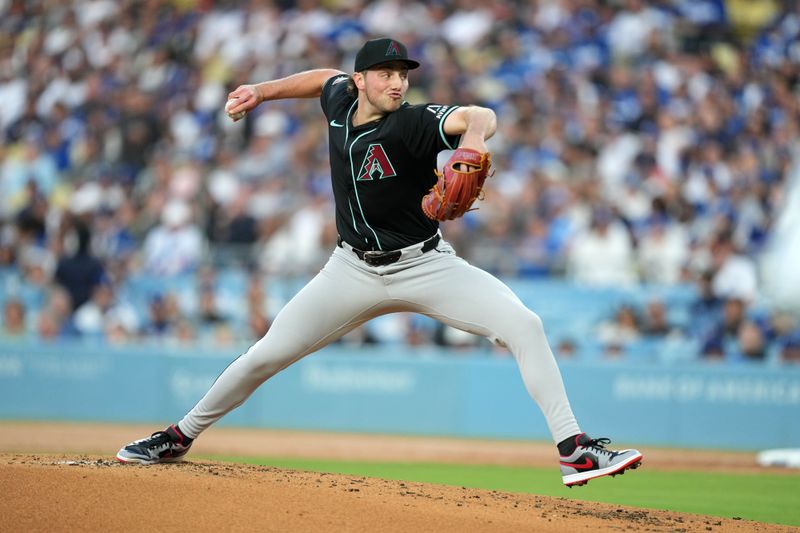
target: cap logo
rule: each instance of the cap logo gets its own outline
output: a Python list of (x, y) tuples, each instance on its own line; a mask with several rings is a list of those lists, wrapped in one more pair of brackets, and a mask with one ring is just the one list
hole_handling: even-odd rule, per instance
[(387, 63), (395, 61), (400, 61), (405, 63), (406, 67), (410, 70), (418, 68), (420, 64), (419, 62), (408, 58), (408, 54), (406, 46), (402, 42), (389, 38), (368, 40), (358, 51), (355, 58), (354, 69), (359, 72), (366, 70), (382, 63)]
[(391, 41), (389, 46), (385, 54), (387, 56), (401, 56), (400, 50), (397, 42), (393, 41)]

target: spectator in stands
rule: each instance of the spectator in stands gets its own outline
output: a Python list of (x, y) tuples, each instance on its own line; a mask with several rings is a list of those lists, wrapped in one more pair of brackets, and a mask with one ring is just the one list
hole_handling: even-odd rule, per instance
[(386, 345), (400, 345), (406, 342), (409, 326), (409, 314), (401, 313), (381, 316), (368, 322), (364, 326), (370, 336), (377, 344)]
[(169, 276), (187, 273), (192, 271), (199, 265), (203, 252), (204, 245), (202, 235), (198, 227), (191, 222), (191, 207), (184, 202), (172, 200), (165, 206), (162, 214), (161, 223), (149, 232), (143, 244), (143, 268), (146, 273), (153, 275)]
[(612, 341), (603, 346), (602, 353), (603, 359), (608, 360), (619, 360), (625, 357), (626, 353), (626, 346), (621, 342), (616, 341)]
[(519, 260), (518, 274), (527, 277), (542, 277), (548, 275), (553, 261), (553, 251), (548, 240), (548, 224), (539, 217), (534, 216), (527, 222), (525, 235), (520, 239), (520, 243), (514, 254)]
[(630, 235), (624, 226), (617, 220), (608, 208), (596, 208), (593, 213), (590, 227), (576, 235), (570, 247), (568, 261), (568, 272), (572, 279), (579, 283), (602, 286), (631, 286), (636, 280), (633, 265), (633, 249)]
[(199, 299), (198, 320), (201, 327), (210, 326), (212, 327), (220, 323), (226, 322), (226, 318), (220, 311), (217, 305), (215, 288), (211, 285), (205, 284), (199, 288)]
[(438, 346), (443, 346), (452, 349), (468, 350), (477, 347), (481, 342), (482, 338), (475, 335), (442, 323), (437, 323), (433, 336), (433, 342)]
[[(199, 291), (199, 308), (197, 324), (200, 336), (213, 342), (218, 345), (228, 345), (232, 344), (237, 336), (228, 317), (221, 311), (217, 303), (218, 300), (216, 290), (212, 285), (206, 284), (201, 284)], [(262, 315), (250, 316), (249, 308), (246, 317), (250, 324), (256, 324), (254, 322), (264, 317)]]
[(127, 335), (133, 335), (139, 328), (137, 313), (132, 308), (117, 301), (113, 286), (106, 280), (93, 288), (90, 300), (81, 305), (75, 312), (73, 318), (75, 327), (83, 338), (92, 338), (96, 340), (103, 340), (110, 330), (114, 330), (118, 334), (123, 334), (117, 329), (121, 327)]
[(716, 363), (724, 362), (725, 358), (725, 351), (722, 338), (718, 337), (710, 337), (703, 342), (700, 353), (702, 360), (709, 362)]
[(70, 295), (73, 310), (77, 309), (87, 302), (95, 288), (103, 281), (105, 274), (104, 266), (98, 258), (94, 256), (90, 249), (91, 241), (90, 229), (80, 222), (75, 228), (75, 235), (77, 239), (77, 248), (74, 254), (59, 259), (54, 278), (56, 282), (66, 289)]
[(6, 340), (9, 339), (20, 339), (25, 337), (28, 333), (26, 323), (26, 310), (22, 301), (14, 298), (10, 298), (4, 302), (3, 309), (2, 329), (0, 332), (0, 339)]
[(97, 256), (107, 263), (113, 262), (127, 266), (136, 251), (137, 244), (131, 231), (130, 226), (135, 216), (132, 206), (129, 201), (125, 201), (117, 208), (104, 208), (99, 210), (94, 218), (93, 249), (97, 251)]
[(656, 299), (651, 299), (646, 303), (640, 329), (642, 334), (646, 336), (663, 337), (673, 335), (679, 335), (679, 333), (669, 320), (667, 306), (662, 300)]
[(49, 205), (48, 201), (38, 188), (36, 182), (29, 181), (26, 188), (26, 192), (22, 208), (17, 212), (15, 217), (16, 227), (15, 243), (16, 247), (14, 254), (17, 265), (23, 277), (28, 284), (43, 289), (49, 281), (55, 267), (55, 257), (49, 245), (47, 220)]
[(554, 352), (557, 357), (561, 359), (571, 359), (575, 358), (579, 349), (575, 341), (571, 338), (563, 338), (556, 344)]
[(37, 191), (34, 193), (48, 199), (54, 191), (59, 180), (58, 170), (54, 161), (51, 156), (42, 150), (42, 138), (43, 132), (28, 134), (17, 150), (7, 150), (5, 159), (0, 167), (0, 212), (9, 215), (18, 213), (26, 204), (30, 204), (32, 195), (30, 191)]
[(43, 307), (38, 311), (38, 315), (36, 319), (36, 333), (39, 338), (51, 341), (59, 339), (73, 339), (78, 337), (79, 333), (74, 324), (72, 317), (72, 307), (70, 294), (64, 288), (57, 286), (53, 286), (48, 290), (47, 299)]
[(314, 265), (320, 267), (324, 262), (328, 249), (323, 246), (326, 237), (326, 227), (330, 224), (328, 214), (332, 208), (325, 197), (320, 194), (315, 194), (309, 202), (288, 218), (284, 227), (272, 234), (266, 243), (259, 259), (261, 267), (265, 272), (289, 274), (311, 270)]
[(687, 324), (687, 332), (688, 336), (699, 339), (705, 339), (710, 337), (717, 326), (721, 321), (724, 300), (715, 294), (712, 286), (713, 272), (707, 271), (701, 274), (697, 281), (697, 296), (690, 304), (688, 309), (689, 313)]
[(248, 208), (249, 196), (243, 193), (224, 206), (215, 206), (210, 212), (208, 234), (215, 244), (227, 251), (227, 255), (233, 255), (239, 264), (245, 264), (252, 259), (251, 245), (256, 242), (258, 235), (258, 221), (249, 213)]
[(16, 228), (12, 224), (4, 222), (0, 216), (0, 268), (16, 266), (17, 252), (16, 246), (17, 236)]
[(37, 182), (33, 180), (30, 180), (25, 183), (24, 191), (19, 198), (20, 204), (15, 216), (21, 240), (28, 240), (32, 245), (45, 246), (47, 235), (46, 219), (49, 209), (48, 198), (47, 194), (43, 192)]
[(766, 359), (767, 353), (767, 341), (764, 333), (757, 323), (751, 320), (746, 320), (740, 327), (738, 331), (738, 351), (737, 358), (750, 362), (762, 362)]
[(249, 308), (247, 315), (247, 330), (244, 341), (255, 341), (266, 335), (271, 325), (271, 322), (260, 308)]
[(147, 322), (144, 324), (141, 333), (145, 338), (162, 339), (169, 337), (172, 333), (175, 322), (180, 318), (180, 314), (171, 314), (170, 309), (177, 309), (177, 305), (170, 304), (170, 298), (174, 303), (174, 296), (170, 295), (166, 296), (158, 294), (152, 297), (149, 302), (149, 314)]
[(734, 297), (726, 299), (723, 305), (723, 312), (722, 319), (718, 326), (718, 333), (722, 336), (735, 338), (746, 319), (746, 311), (747, 307), (746, 303), (743, 299)]
[(377, 340), (370, 331), (369, 329), (362, 325), (352, 330), (340, 338), (337, 343), (352, 347), (357, 347), (373, 345), (377, 344)]
[(646, 50), (652, 36), (665, 37), (669, 35), (668, 30), (672, 23), (672, 18), (669, 12), (650, 6), (642, 0), (626, 0), (623, 4), (623, 8), (615, 15), (608, 28), (610, 45), (615, 57), (621, 60), (629, 59), (642, 55)]
[(432, 344), (434, 335), (437, 325), (437, 321), (426, 316), (417, 314), (409, 314), (406, 330), (406, 336), (405, 343), (409, 346), (420, 346)]
[(38, 315), (36, 323), (36, 335), (39, 340), (43, 340), (49, 342), (53, 342), (62, 337), (61, 333), (62, 329), (62, 324), (58, 317), (50, 310), (44, 309)]
[(275, 302), (273, 297), (267, 292), (262, 278), (258, 273), (254, 272), (248, 277), (245, 297), (246, 303), (246, 319), (247, 323), (243, 338), (248, 341), (254, 341), (261, 338), (267, 332), (276, 313), (276, 309), (280, 309), (280, 303)]
[(724, 301), (721, 320), (704, 341), (703, 356), (711, 355), (725, 361), (734, 363), (744, 361), (765, 361), (768, 347), (766, 334), (760, 325), (747, 316), (747, 304), (743, 299), (734, 297)]
[(602, 321), (597, 328), (597, 334), (598, 340), (606, 346), (624, 346), (640, 338), (642, 332), (641, 329), (640, 319), (636, 310), (632, 305), (622, 305), (616, 311), (612, 319)]
[(716, 239), (711, 247), (714, 272), (712, 286), (715, 294), (720, 297), (741, 299), (749, 303), (754, 301), (758, 291), (757, 275), (755, 265), (751, 259), (737, 252), (731, 234), (727, 231), (723, 231)]
[(121, 91), (120, 98), (120, 110), (122, 114), (118, 122), (121, 145), (119, 153), (119, 166), (121, 174), (128, 180), (133, 181), (138, 174), (147, 166), (150, 156), (159, 137), (162, 126), (157, 113), (157, 107), (154, 101), (154, 95), (149, 94), (134, 86), (129, 86)]
[(661, 216), (654, 216), (650, 220), (644, 233), (640, 238), (637, 251), (639, 265), (641, 270), (642, 281), (663, 284), (675, 284), (679, 282), (682, 270), (688, 258), (688, 237), (683, 226), (676, 224), (671, 224)]
[(779, 359), (781, 363), (788, 364), (800, 365), (800, 330), (796, 330), (783, 341), (779, 353)]
[[(192, 347), (198, 342), (199, 338), (195, 326), (189, 320), (181, 318), (182, 319), (175, 320), (171, 328), (170, 332), (165, 339), (168, 344), (186, 347)], [(216, 341), (215, 336), (212, 340)], [(207, 341), (211, 339), (203, 339)]]
[(134, 342), (138, 340), (138, 331), (130, 331), (122, 322), (112, 319), (107, 322), (104, 334), (104, 338), (107, 343), (111, 345), (122, 345)]

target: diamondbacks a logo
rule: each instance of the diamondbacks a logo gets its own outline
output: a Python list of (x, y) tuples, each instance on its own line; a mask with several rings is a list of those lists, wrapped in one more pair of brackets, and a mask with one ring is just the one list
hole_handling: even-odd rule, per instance
[(385, 55), (388, 56), (399, 56), (401, 55), (398, 43), (392, 40), (387, 50)]
[(366, 155), (357, 179), (360, 181), (378, 179), (382, 179), (396, 176), (396, 172), (391, 163), (384, 150), (380, 144), (370, 144), (366, 151)]
[(451, 106), (445, 105), (428, 105), (425, 109), (435, 115), (437, 119), (441, 119), (444, 114), (451, 108)]

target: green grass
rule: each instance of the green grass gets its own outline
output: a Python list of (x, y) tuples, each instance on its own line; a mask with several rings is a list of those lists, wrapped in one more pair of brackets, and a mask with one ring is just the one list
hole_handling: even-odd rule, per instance
[(316, 471), (390, 479), (562, 497), (579, 500), (604, 502), (645, 508), (669, 510), (731, 518), (736, 517), (763, 522), (800, 526), (800, 476), (769, 473), (747, 474), (730, 474), (711, 472), (648, 471), (646, 466), (622, 477), (595, 480), (586, 486), (569, 489), (563, 486), (557, 469), (551, 468), (435, 464), (431, 463), (384, 463), (319, 460), (213, 456), (209, 459), (311, 471)]

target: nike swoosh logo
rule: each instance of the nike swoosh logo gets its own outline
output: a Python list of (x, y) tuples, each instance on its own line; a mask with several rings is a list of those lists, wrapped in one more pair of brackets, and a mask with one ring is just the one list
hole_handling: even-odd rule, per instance
[(330, 122), (330, 126), (335, 127), (344, 127), (344, 124), (340, 124), (335, 121), (337, 120), (333, 120), (331, 121)]
[(586, 457), (583, 463), (574, 463), (560, 462), (561, 465), (574, 468), (578, 470), (587, 470), (593, 468), (594, 464), (592, 460)]

